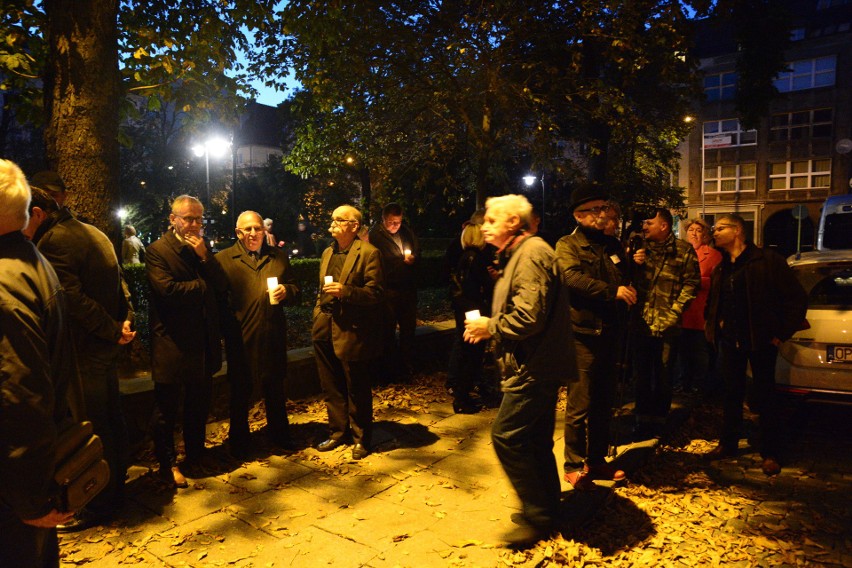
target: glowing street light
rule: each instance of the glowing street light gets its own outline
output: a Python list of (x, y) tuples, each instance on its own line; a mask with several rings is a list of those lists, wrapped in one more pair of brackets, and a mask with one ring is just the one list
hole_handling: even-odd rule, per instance
[(540, 181), (541, 185), (542, 206), (541, 204), (542, 223), (546, 221), (546, 203), (545, 186), (544, 182), (543, 177), (540, 179), (533, 175), (529, 174), (522, 177), (524, 182), (527, 187), (531, 187), (536, 181)]
[(209, 162), (211, 155), (215, 158), (223, 157), (231, 146), (231, 143), (220, 137), (212, 137), (201, 144), (197, 144), (192, 147), (193, 153), (198, 157), (205, 157), (206, 178), (207, 208), (209, 210), (211, 206), (209, 166)]

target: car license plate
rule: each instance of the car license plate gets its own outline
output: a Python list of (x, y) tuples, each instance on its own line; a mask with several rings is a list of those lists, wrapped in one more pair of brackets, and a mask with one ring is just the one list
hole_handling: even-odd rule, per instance
[(827, 361), (837, 363), (852, 363), (852, 345), (827, 345)]

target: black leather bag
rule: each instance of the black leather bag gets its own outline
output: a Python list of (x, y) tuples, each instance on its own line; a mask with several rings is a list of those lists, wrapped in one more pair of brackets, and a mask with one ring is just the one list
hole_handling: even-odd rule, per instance
[(54, 479), (61, 489), (60, 506), (63, 511), (78, 511), (105, 488), (110, 478), (109, 466), (103, 458), (103, 444), (99, 437), (94, 434), (91, 422), (86, 421), (74, 425), (60, 434), (57, 444), (57, 463)]

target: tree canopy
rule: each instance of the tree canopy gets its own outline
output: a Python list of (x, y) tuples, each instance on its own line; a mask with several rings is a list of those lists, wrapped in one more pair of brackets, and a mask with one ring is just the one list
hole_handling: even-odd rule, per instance
[(290, 66), (306, 89), (295, 96), (294, 109), (300, 115), (293, 148), (285, 162), (290, 170), (305, 176), (340, 171), (348, 156), (370, 174), (368, 182), (384, 200), (404, 195), (419, 196), (420, 204), (440, 195), (456, 204), (473, 197), (480, 206), (487, 195), (517, 191), (522, 174), (532, 170), (549, 179), (569, 182), (588, 170), (592, 179), (638, 193), (674, 198), (670, 181), (675, 145), (688, 128), (682, 121), (697, 93), (695, 63), (689, 56), (691, 25), (681, 2), (652, 0), (606, 2), (590, 0), (559, 1), (547, 3), (406, 1), (322, 2), (292, 0), (283, 8), (272, 34), (258, 39), (269, 42), (254, 64)]

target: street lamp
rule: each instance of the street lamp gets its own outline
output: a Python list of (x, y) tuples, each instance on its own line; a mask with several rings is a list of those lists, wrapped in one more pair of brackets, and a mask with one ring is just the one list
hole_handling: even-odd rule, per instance
[(230, 146), (229, 142), (219, 137), (215, 137), (207, 140), (200, 144), (196, 144), (192, 148), (193, 153), (198, 157), (205, 157), (206, 178), (207, 208), (211, 208), (210, 176), (209, 173), (209, 161), (211, 154), (215, 159), (224, 156)]
[(543, 174), (540, 179), (533, 175), (529, 174), (522, 178), (524, 182), (527, 187), (531, 187), (536, 181), (540, 181), (541, 185), (542, 195), (542, 204), (541, 206), (542, 222), (545, 222), (546, 218), (546, 203), (545, 186), (543, 178)]

